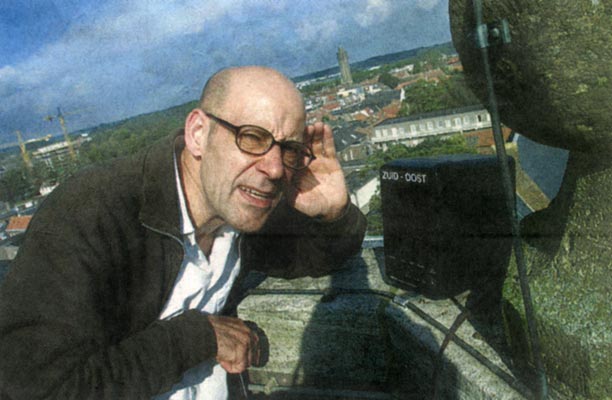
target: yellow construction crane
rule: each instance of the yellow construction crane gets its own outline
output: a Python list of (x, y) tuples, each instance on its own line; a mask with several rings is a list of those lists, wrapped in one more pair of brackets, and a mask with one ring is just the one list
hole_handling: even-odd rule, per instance
[(64, 115), (62, 112), (60, 107), (57, 107), (57, 114), (55, 117), (51, 115), (45, 116), (45, 120), (52, 122), (54, 118), (57, 118), (60, 124), (64, 137), (66, 143), (68, 147), (69, 153), (73, 161), (76, 161), (77, 157), (66, 127)]
[(15, 131), (16, 134), (21, 153), (22, 158), (27, 168), (31, 171), (33, 167), (33, 165), (25, 144), (41, 141), (47, 141), (51, 138), (51, 134), (40, 138), (36, 138), (25, 141), (23, 140), (22, 135), (20, 131)]
[(20, 131), (16, 131), (17, 138), (21, 153), (22, 158), (24, 163), (27, 168), (27, 169), (31, 171), (33, 166), (30, 157), (28, 153)]

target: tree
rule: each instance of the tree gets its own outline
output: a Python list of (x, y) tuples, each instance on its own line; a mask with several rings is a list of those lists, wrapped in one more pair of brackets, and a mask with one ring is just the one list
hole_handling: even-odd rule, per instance
[(25, 167), (11, 169), (5, 172), (0, 180), (0, 201), (1, 201), (13, 204), (18, 201), (28, 197), (32, 192), (32, 186), (30, 181), (28, 178), (28, 173)]
[(387, 72), (383, 72), (379, 77), (378, 82), (379, 82), (387, 86), (392, 89), (394, 89), (400, 82), (400, 80), (389, 73)]
[(452, 108), (479, 104), (480, 100), (476, 97), (469, 87), (465, 80), (465, 74), (458, 72), (449, 75), (447, 79), (441, 81), (443, 88), (446, 92), (445, 98), (449, 108)]
[(445, 79), (443, 79), (438, 82), (429, 82), (421, 80), (411, 85), (405, 89), (405, 98), (400, 109), (399, 116), (406, 116), (447, 109), (458, 108), (472, 105), (479, 104), (479, 100), (475, 96), (468, 87), (463, 74), (451, 74)]
[(423, 80), (419, 80), (405, 89), (405, 97), (398, 116), (406, 116), (430, 112), (447, 108), (447, 103), (444, 99), (445, 95), (444, 87), (435, 83), (431, 83)]
[(367, 235), (383, 235), (382, 205), (382, 201), (380, 193), (380, 190), (377, 190), (370, 200), (369, 205), (369, 210), (366, 216), (368, 222), (367, 229)]
[(377, 70), (352, 70), (351, 72), (352, 78), (354, 82), (362, 82), (373, 78), (381, 71)]
[(322, 82), (318, 82), (312, 83), (304, 87), (300, 90), (304, 96), (308, 96), (313, 95), (321, 90), (326, 89), (332, 88), (338, 86), (340, 83), (340, 79), (332, 79), (334, 80), (329, 80)]

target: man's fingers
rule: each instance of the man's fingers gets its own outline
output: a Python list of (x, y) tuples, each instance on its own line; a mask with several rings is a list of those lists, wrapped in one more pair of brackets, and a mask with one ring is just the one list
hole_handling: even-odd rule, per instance
[(330, 126), (321, 122), (315, 122), (315, 124), (308, 126), (306, 130), (307, 136), (306, 141), (311, 143), (311, 146), (315, 157), (328, 156), (335, 154), (335, 146), (334, 146), (332, 130)]
[(259, 338), (255, 324), (251, 323), (247, 323), (237, 318), (209, 316), (209, 320), (215, 332), (217, 340), (217, 360), (222, 367), (229, 373), (241, 373), (252, 365), (258, 365), (260, 359)]
[(330, 156), (335, 154), (335, 148), (332, 131), (330, 126), (324, 123), (322, 135), (323, 148), (322, 155), (325, 156)]
[(307, 125), (305, 128), (305, 132), (304, 143), (308, 144), (312, 144), (314, 130), (314, 126), (312, 125)]
[(227, 372), (233, 374), (241, 373), (245, 371), (248, 367), (243, 363), (232, 363), (224, 361), (218, 363)]
[(259, 338), (256, 332), (252, 330), (250, 334), (251, 338), (249, 345), (249, 366), (258, 365), (259, 361)]
[(321, 155), (323, 151), (323, 144), (322, 140), (323, 134), (323, 123), (317, 122), (311, 126), (312, 130), (311, 137), (311, 144), (313, 152), (316, 157)]
[(270, 345), (267, 336), (263, 330), (258, 326), (254, 323), (250, 321), (244, 321), (254, 333), (256, 338), (255, 338), (254, 342), (257, 345), (251, 349), (254, 355), (252, 361), (252, 366), (258, 367), (262, 367), (267, 364), (269, 356), (269, 349)]

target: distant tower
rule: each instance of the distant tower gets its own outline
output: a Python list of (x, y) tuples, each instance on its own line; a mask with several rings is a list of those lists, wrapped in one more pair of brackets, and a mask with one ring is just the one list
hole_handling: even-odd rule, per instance
[(341, 79), (341, 83), (349, 85), (353, 83), (348, 58), (348, 53), (341, 47), (339, 46), (337, 56), (340, 68)]

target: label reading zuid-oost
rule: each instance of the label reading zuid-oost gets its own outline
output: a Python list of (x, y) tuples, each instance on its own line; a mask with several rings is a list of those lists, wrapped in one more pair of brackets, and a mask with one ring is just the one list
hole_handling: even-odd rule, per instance
[(382, 170), (382, 180), (400, 181), (404, 181), (408, 183), (412, 183), (423, 184), (427, 183), (427, 173), (420, 173), (407, 171), (407, 172), (401, 171), (403, 172), (393, 171), (388, 171)]

